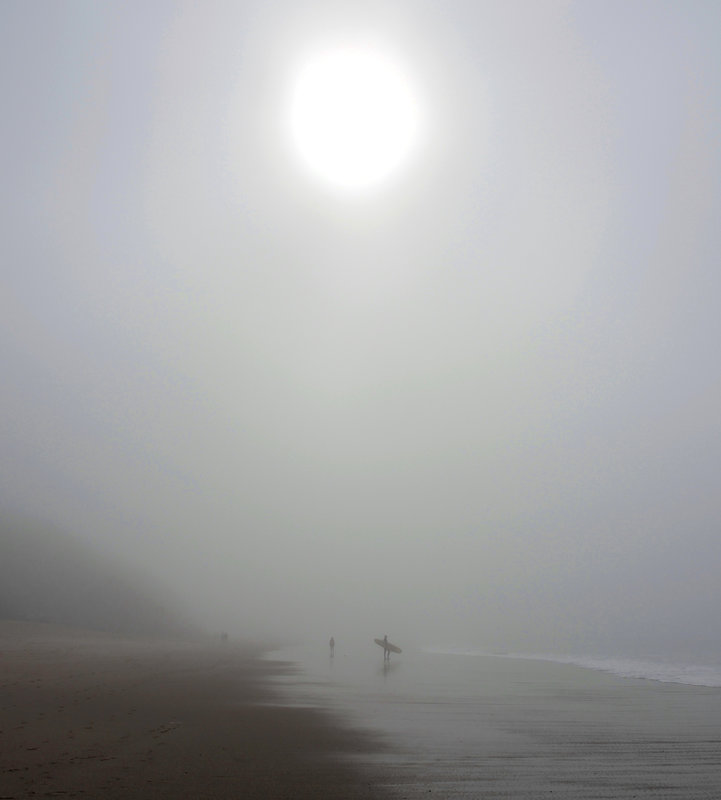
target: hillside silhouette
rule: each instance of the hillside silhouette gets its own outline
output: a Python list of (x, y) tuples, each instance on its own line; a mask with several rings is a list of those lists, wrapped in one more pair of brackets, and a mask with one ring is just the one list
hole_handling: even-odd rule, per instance
[(0, 519), (0, 618), (74, 626), (106, 631), (137, 634), (175, 634), (189, 631), (189, 625), (147, 577), (135, 574), (128, 566), (115, 563), (64, 531), (19, 518)]

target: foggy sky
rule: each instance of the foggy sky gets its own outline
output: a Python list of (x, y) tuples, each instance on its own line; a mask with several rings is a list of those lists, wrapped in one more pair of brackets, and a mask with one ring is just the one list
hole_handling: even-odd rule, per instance
[[(721, 460), (719, 329), (721, 6), (708, 2), (409, 2), (3, 3), (0, 7), (2, 114), (0, 321), (1, 402), (0, 501), (3, 509), (47, 519), (114, 558), (136, 564), (192, 609), (200, 623), (240, 634), (390, 636), (392, 640), (528, 648), (719, 645)], [(426, 125), (414, 160), (373, 191), (343, 194), (306, 173), (292, 147), (287, 120), (289, 86), (305, 54), (348, 37), (379, 42), (401, 58), (416, 88)]]

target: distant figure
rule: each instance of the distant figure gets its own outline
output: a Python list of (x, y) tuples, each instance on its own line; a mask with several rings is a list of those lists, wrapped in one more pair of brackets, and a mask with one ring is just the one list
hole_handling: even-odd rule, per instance
[(226, 632), (222, 632), (221, 635), (221, 641), (224, 643), (228, 641), (228, 635)]
[(330, 657), (334, 657), (334, 653), (335, 643), (333, 636), (332, 635), (329, 642), (330, 650)]
[(388, 640), (387, 635), (384, 635), (383, 641), (384, 655), (384, 661), (390, 661), (390, 650), (388, 646)]

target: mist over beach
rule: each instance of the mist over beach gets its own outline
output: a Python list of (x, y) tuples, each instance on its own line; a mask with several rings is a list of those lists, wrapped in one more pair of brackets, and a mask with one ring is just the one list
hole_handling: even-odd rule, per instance
[[(139, 581), (165, 607), (204, 630), (325, 643), (330, 635), (365, 642), (385, 633), (404, 644), (459, 645), (537, 652), (718, 651), (721, 596), (719, 366), (719, 7), (710, 3), (644, 3), (623, 3), (206, 3), (2, 4), (0, 15), (3, 113), (0, 302), (3, 429), (0, 453), (1, 565), (25, 541), (16, 521), (29, 518)], [(296, 76), (312, 53), (347, 42), (371, 42), (402, 70), (418, 112), (414, 146), (384, 181), (351, 191), (329, 184), (301, 160), (287, 112)], [(6, 607), (14, 616), (43, 616), (21, 584), (4, 581)], [(99, 609), (68, 609), (67, 618), (98, 622)], [(36, 539), (27, 538), (25, 564), (41, 557)], [(49, 565), (42, 583), (67, 579)]]
[(665, 0), (309, 0), (4, 2), (0, 14), (0, 797), (372, 799), (434, 797), (690, 800), (721, 796), (721, 535), (721, 305), (721, 3)]

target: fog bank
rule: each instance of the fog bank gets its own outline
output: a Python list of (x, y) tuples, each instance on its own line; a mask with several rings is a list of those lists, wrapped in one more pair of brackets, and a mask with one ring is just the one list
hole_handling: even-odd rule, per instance
[[(176, 596), (198, 625), (239, 635), (369, 640), (385, 633), (397, 643), (465, 643), (505, 649), (596, 649), (717, 647), (720, 601), (721, 365), (719, 361), (721, 214), (721, 6), (704, 2), (425, 2), (132, 2), (31, 4), (7, 0), (0, 5), (0, 87), (4, 107), (0, 230), (1, 508), (71, 533), (109, 567), (127, 564)], [(302, 169), (286, 117), (290, 85), (305, 56), (328, 43), (360, 40), (389, 49), (411, 75), (425, 120), (420, 146), (406, 165), (372, 191), (350, 194), (331, 188)], [(55, 603), (92, 623), (94, 590), (81, 597), (75, 559), (45, 535), (22, 557), (21, 576), (44, 564), (36, 582), (13, 579), (11, 601), (41, 616)], [(117, 620), (137, 589), (117, 578)], [(105, 574), (93, 556), (82, 574)], [(67, 580), (51, 567), (56, 555), (67, 568)]]

